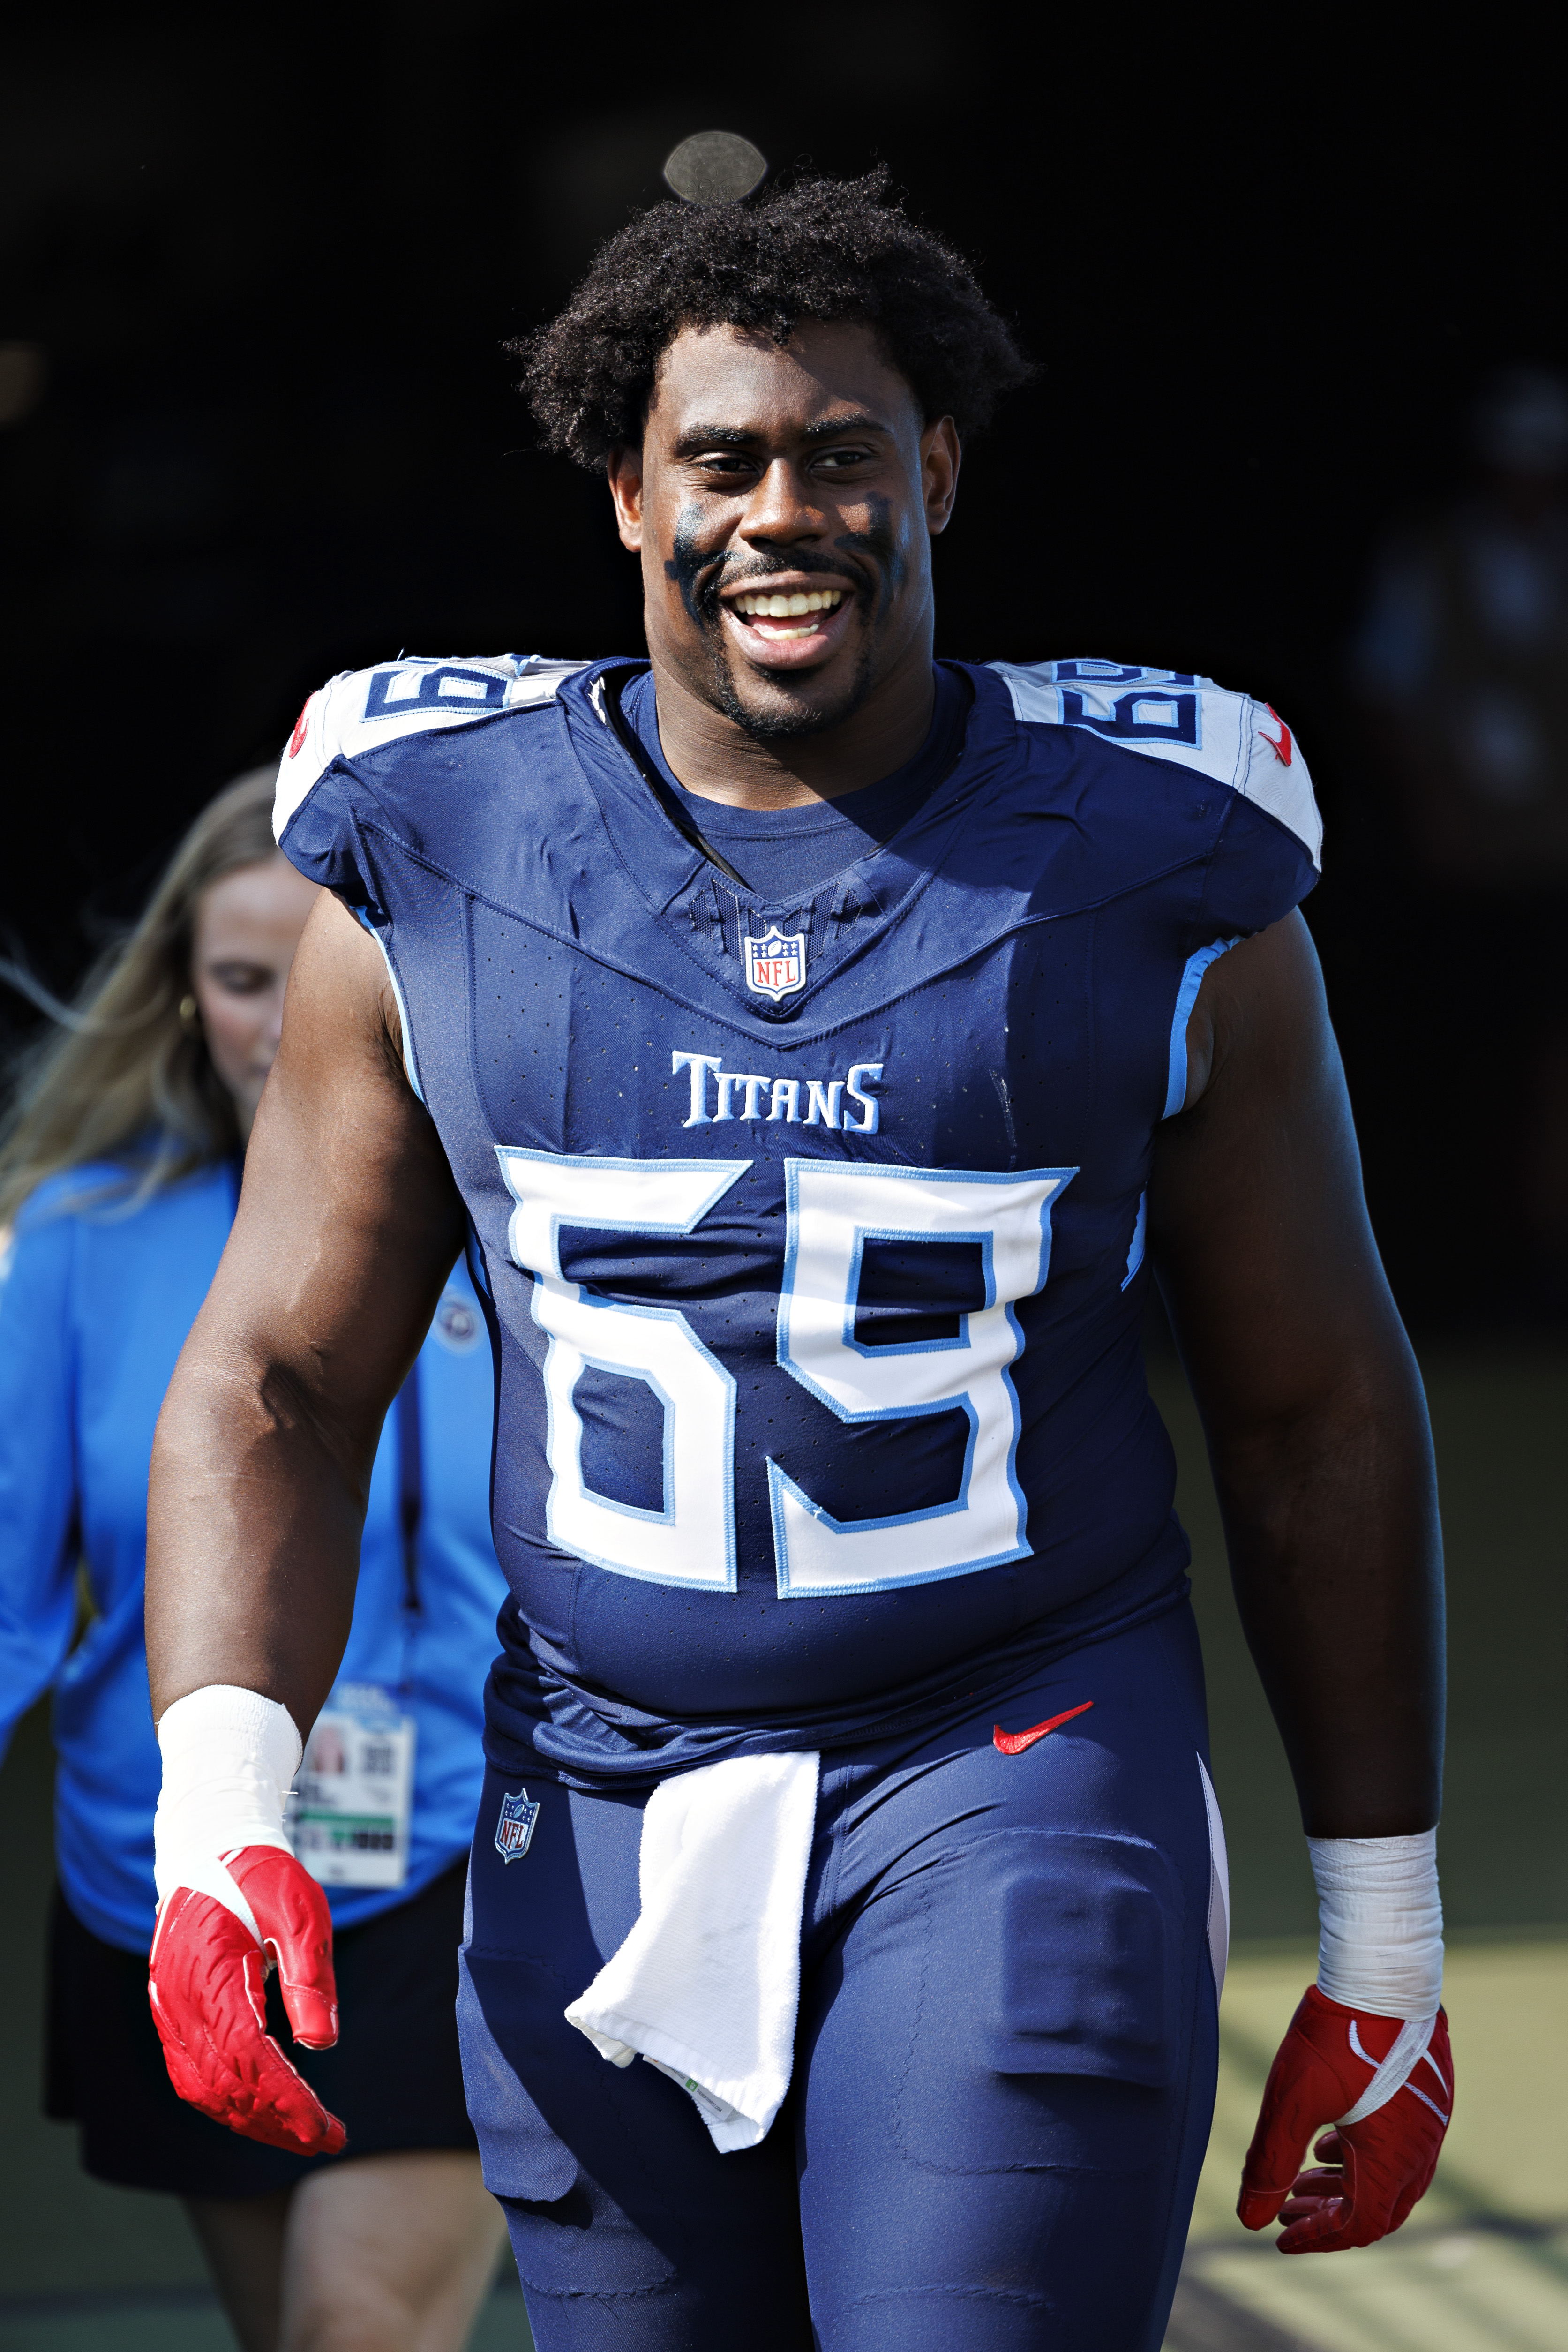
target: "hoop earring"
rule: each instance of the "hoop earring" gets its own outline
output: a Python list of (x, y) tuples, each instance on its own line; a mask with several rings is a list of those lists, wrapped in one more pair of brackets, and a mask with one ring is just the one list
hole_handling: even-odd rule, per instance
[(202, 1031), (199, 1009), (194, 994), (187, 993), (181, 999), (178, 1008), (178, 1015), (182, 1027), (188, 1036), (200, 1037)]

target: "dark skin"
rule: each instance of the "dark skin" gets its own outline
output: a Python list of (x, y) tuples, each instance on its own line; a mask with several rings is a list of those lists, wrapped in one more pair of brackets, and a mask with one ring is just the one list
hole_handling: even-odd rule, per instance
[(1308, 1835), (1384, 1838), (1433, 1827), (1440, 1809), (1444, 1685), (1442, 1562), (1435, 1473), (1425, 1399), (1412, 1351), (1387, 1286), (1366, 1214), (1350, 1107), (1314, 949), (1296, 912), (1210, 965), (1189, 1023), (1186, 1108), (1159, 1129), (1149, 1195), (1149, 1230), (1156, 1273), (1207, 1433), (1239, 1611), (1291, 1766)]
[[(953, 513), (961, 451), (951, 418), (924, 421), (911, 391), (862, 327), (806, 325), (782, 352), (768, 337), (728, 328), (683, 331), (663, 357), (641, 448), (614, 451), (607, 469), (622, 542), (642, 559), (646, 637), (656, 677), (660, 740), (672, 769), (690, 792), (736, 805), (764, 810), (833, 798), (883, 778), (918, 752), (931, 724), (935, 604), (930, 547)], [(741, 597), (762, 591), (841, 598), (833, 610), (761, 619), (741, 612)]]
[[(1160, 1133), (1149, 1200), (1155, 1260), (1208, 1435), (1240, 1608), (1313, 1835), (1377, 1837), (1427, 1829), (1437, 1818), (1442, 1700), (1440, 1559), (1431, 1453), (1420, 1386), (1369, 1234), (1344, 1086), (1306, 927), (1293, 915), (1212, 965), (1190, 1020), (1188, 1104)], [(338, 902), (324, 898), (311, 916), (293, 967), (281, 1047), (256, 1118), (236, 1226), (161, 1415), (149, 1503), (148, 1641), (155, 1714), (204, 1684), (238, 1683), (280, 1701), (306, 1733), (329, 1690), (349, 1630), (365, 1497), (382, 1419), (416, 1352), (463, 1235), (462, 1208), (438, 1137), (402, 1075), (395, 1006), (378, 950)], [(924, 421), (868, 331), (810, 329), (781, 355), (766, 337), (684, 333), (664, 357), (641, 452), (619, 452), (610, 474), (622, 536), (642, 557), (662, 736), (673, 769), (693, 791), (764, 809), (831, 797), (886, 775), (918, 750), (931, 718), (931, 540), (950, 516), (959, 453), (950, 420)], [(727, 607), (767, 577), (768, 590), (844, 593), (780, 654)]]

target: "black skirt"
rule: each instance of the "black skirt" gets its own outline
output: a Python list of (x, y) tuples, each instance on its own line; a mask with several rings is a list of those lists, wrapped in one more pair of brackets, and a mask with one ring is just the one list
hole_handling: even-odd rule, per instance
[(464, 2097), (455, 2014), (466, 1863), (465, 1859), (408, 1901), (334, 1937), (340, 2030), (339, 2044), (326, 2053), (293, 2047), (273, 1975), (268, 1981), (268, 2028), (328, 2107), (346, 2123), (349, 2142), (340, 2158), (301, 2158), (244, 2138), (181, 2101), (172, 2089), (148, 2002), (146, 1958), (109, 1945), (84, 1927), (57, 1891), (51, 1925), (46, 2042), (45, 2112), (78, 2124), (83, 2169), (101, 2180), (186, 2197), (245, 2198), (287, 2187), (320, 2166), (377, 2152), (475, 2147)]

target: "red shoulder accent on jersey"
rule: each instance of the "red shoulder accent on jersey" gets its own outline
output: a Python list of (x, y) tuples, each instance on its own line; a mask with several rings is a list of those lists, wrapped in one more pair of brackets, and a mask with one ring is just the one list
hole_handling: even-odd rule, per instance
[(313, 695), (308, 698), (298, 718), (288, 743), (287, 757), (296, 758), (303, 746), (307, 735), (308, 712)]
[(1289, 768), (1292, 756), (1292, 740), (1290, 729), (1271, 705), (1265, 705), (1270, 714), (1275, 720), (1281, 730), (1279, 740), (1269, 737), (1263, 730), (1258, 730), (1265, 741), (1269, 742), (1281, 764)]

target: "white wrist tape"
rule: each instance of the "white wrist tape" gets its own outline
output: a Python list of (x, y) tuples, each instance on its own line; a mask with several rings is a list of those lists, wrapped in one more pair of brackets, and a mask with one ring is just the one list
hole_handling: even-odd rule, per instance
[(206, 1894), (220, 1901), (260, 1940), (254, 1914), (219, 1857), (253, 1844), (292, 1851), (283, 1829), (284, 1803), (303, 1753), (301, 1739), (287, 1709), (253, 1691), (232, 1685), (207, 1685), (169, 1706), (156, 1727), (162, 1758), (162, 1783), (154, 1820), (154, 1876), (160, 1905), (180, 1886)]
[(1321, 1928), (1318, 1986), (1327, 1998), (1368, 2013), (1409, 2021), (1431, 2021), (1440, 2003), (1443, 1963), (1442, 1916), (1436, 1864), (1436, 1831), (1377, 1839), (1308, 1839), (1319, 1898)]

